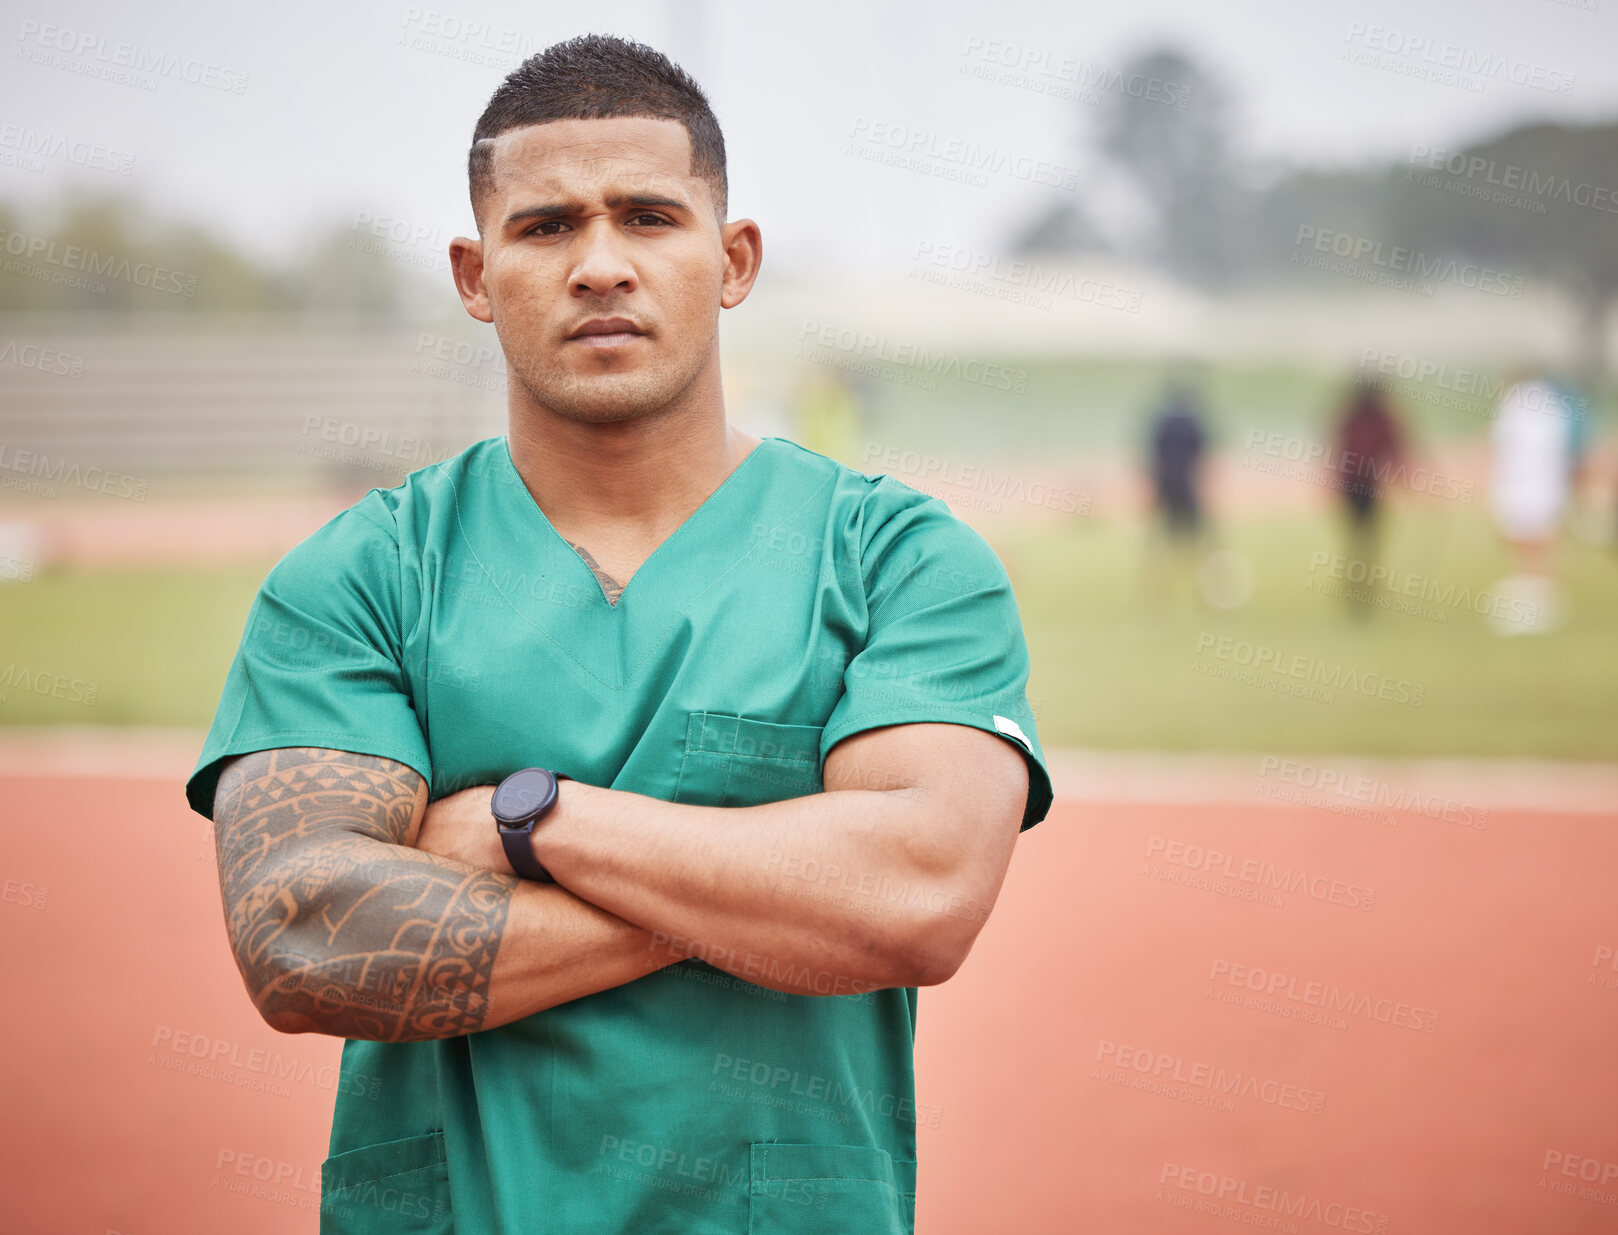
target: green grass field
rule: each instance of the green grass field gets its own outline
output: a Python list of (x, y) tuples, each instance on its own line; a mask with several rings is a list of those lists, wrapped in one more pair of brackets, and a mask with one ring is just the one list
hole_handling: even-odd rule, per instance
[[(0, 724), (207, 726), (256, 589), (273, 562), (227, 569), (43, 571), (30, 581), (0, 586), (0, 627), (5, 633), (0, 669)], [(70, 683), (64, 693), (81, 699), (52, 697), (58, 682)], [(19, 681), (26, 671), (33, 689)]]
[[(1483, 615), (1496, 600), (1494, 586), (1512, 563), (1482, 513), (1415, 508), (1394, 511), (1381, 559), (1405, 594), (1382, 587), (1357, 621), (1345, 596), (1323, 594), (1334, 559), (1344, 551), (1340, 527), (1325, 517), (1249, 521), (1228, 529), (1222, 541), (1252, 565), (1252, 595), (1242, 606), (1224, 612), (1199, 602), (1188, 578), (1160, 571), (1158, 593), (1142, 590), (1146, 537), (1141, 529), (1083, 528), (1025, 538), (1000, 548), (1016, 583), (1034, 669), (1030, 684), (1043, 740), (1102, 748), (1363, 753), (1392, 756), (1467, 756), (1611, 759), (1618, 756), (1618, 552), (1567, 542), (1562, 555), (1566, 625), (1551, 633), (1501, 637)], [(1269, 660), (1254, 682), (1228, 675), (1252, 671), (1267, 651)], [(1292, 687), (1314, 687), (1330, 700), (1282, 693)]]
[[(1331, 581), (1315, 555), (1339, 553), (1340, 531), (1326, 517), (1254, 520), (1226, 529), (1223, 543), (1249, 561), (1254, 581), (1249, 601), (1227, 612), (1199, 603), (1187, 578), (1165, 569), (1156, 598), (1141, 592), (1146, 533), (1137, 527), (1086, 521), (1060, 531), (1032, 532), (996, 544), (1016, 584), (1034, 668), (1029, 688), (1044, 743), (1102, 748), (1618, 759), (1618, 551), (1570, 542), (1563, 547), (1568, 623), (1555, 633), (1502, 638), (1469, 606), (1511, 567), (1481, 511), (1400, 507), (1391, 519), (1383, 558), (1401, 584), (1416, 578), (1418, 614), (1377, 607), (1356, 622), (1344, 597), (1322, 595), (1313, 585)], [(270, 562), (225, 570), (53, 572), (1, 587), (0, 724), (207, 726), (256, 587)], [(1215, 674), (1250, 671), (1261, 654), (1270, 658), (1255, 682)], [(1280, 693), (1299, 686), (1330, 694), (1330, 701)]]

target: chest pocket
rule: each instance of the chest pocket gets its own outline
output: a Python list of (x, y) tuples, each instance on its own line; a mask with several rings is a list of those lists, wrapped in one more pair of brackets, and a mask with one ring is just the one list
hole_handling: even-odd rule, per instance
[(688, 718), (684, 753), (673, 801), (724, 807), (755, 805), (813, 794), (822, 791), (820, 756), (821, 726), (777, 723), (714, 712), (691, 712)]

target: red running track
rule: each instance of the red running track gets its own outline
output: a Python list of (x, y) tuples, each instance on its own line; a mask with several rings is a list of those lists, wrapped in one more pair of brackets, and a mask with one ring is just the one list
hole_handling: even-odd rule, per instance
[[(1406, 813), (1391, 826), (1301, 807), (1063, 803), (1021, 841), (997, 908), (962, 971), (946, 985), (921, 991), (917, 1054), (921, 1149), (917, 1231), (929, 1235), (1264, 1231), (1612, 1235), (1618, 1219), (1618, 815), (1493, 812), (1482, 830)], [(227, 949), (207, 823), (186, 811), (177, 782), (1, 778), (6, 978), (4, 1187), (7, 1232), (160, 1235), (313, 1232), (340, 1043), (332, 1038), (276, 1035), (252, 1013)], [(270, 1195), (254, 1194), (261, 1174), (281, 1179)]]

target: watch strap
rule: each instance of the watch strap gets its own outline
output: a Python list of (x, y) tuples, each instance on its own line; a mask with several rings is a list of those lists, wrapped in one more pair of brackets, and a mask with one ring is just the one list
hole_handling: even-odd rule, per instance
[(521, 877), (537, 882), (553, 883), (554, 880), (532, 851), (532, 831), (537, 821), (531, 821), (525, 826), (517, 829), (499, 828), (500, 837), (507, 858), (515, 873)]

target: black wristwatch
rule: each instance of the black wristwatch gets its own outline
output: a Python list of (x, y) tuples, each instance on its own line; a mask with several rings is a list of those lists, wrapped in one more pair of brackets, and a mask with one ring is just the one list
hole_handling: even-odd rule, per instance
[(553, 809), (558, 799), (558, 781), (570, 777), (541, 768), (527, 768), (507, 776), (496, 788), (491, 801), (491, 809), (508, 861), (519, 876), (540, 882), (555, 882), (549, 873), (533, 854), (531, 835), (535, 825)]

